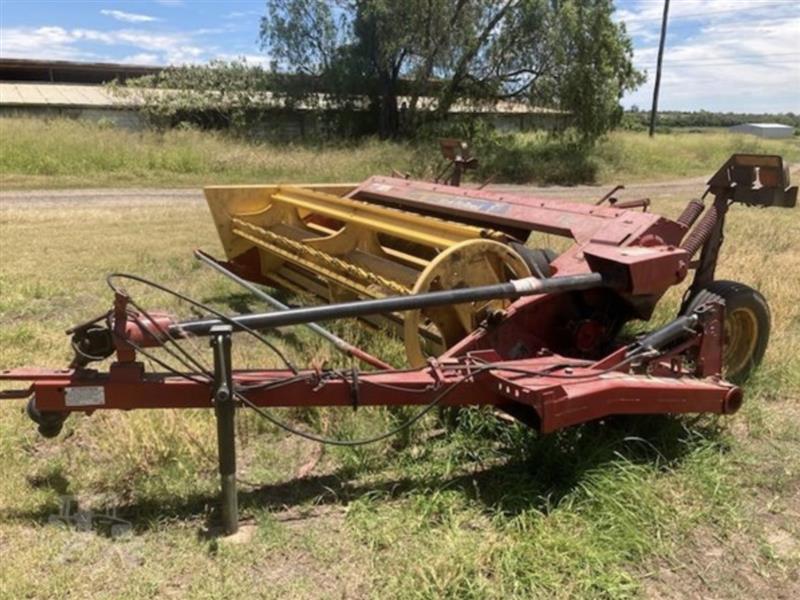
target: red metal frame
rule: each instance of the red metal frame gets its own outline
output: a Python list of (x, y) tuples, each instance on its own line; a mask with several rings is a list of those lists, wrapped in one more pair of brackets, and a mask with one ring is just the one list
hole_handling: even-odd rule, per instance
[(535, 231), (572, 238), (579, 244), (590, 241), (623, 246), (634, 244), (647, 235), (658, 236), (662, 243), (677, 245), (687, 230), (679, 224), (656, 214), (619, 208), (540, 198), (526, 194), (494, 192), (482, 189), (478, 190), (425, 182), (378, 176), (373, 176), (348, 195), (353, 198), (403, 208), (408, 208), (452, 219), (476, 223), (482, 227), (492, 226), (520, 231)]
[[(468, 406), (493, 405), (545, 433), (611, 415), (667, 413), (735, 413), (742, 404), (742, 389), (722, 379), (724, 300), (714, 298), (666, 326), (628, 345), (618, 340), (619, 327), (632, 318), (648, 318), (667, 288), (684, 280), (691, 267), (696, 269), (693, 289), (699, 289), (713, 277), (729, 200), (762, 205), (794, 206), (798, 188), (788, 188), (779, 157), (733, 156), (709, 183), (715, 202), (703, 215), (703, 203), (693, 200), (676, 221), (631, 209), (645, 203), (593, 206), (374, 176), (352, 193), (353, 197), (497, 228), (522, 238), (536, 231), (572, 237), (576, 244), (548, 264), (556, 279), (514, 281), (498, 285), (508, 290), (492, 298), (519, 298), (500, 314), (496, 314), (425, 367), (408, 371), (344, 372), (273, 370), (231, 370), (231, 328), (209, 324), (214, 358), (214, 375), (147, 373), (137, 354), (172, 342), (170, 331), (192, 330), (165, 313), (138, 313), (120, 290), (108, 315), (71, 329), (76, 356), (68, 370), (17, 369), (0, 372), (0, 381), (27, 381), (27, 389), (0, 391), (0, 400), (30, 397), (28, 411), (44, 436), (56, 436), (69, 413), (103, 410), (214, 408), (217, 422), (224, 532), (235, 533), (239, 517), (235, 487), (235, 401), (258, 407), (343, 406)], [(258, 253), (246, 252), (230, 260), (230, 270), (246, 278), (261, 280)], [(483, 298), (484, 289), (447, 291), (435, 302)], [(382, 306), (420, 307), (423, 297), (384, 299)], [(107, 373), (87, 368), (91, 362), (117, 354)], [(279, 315), (299, 320), (305, 309)], [(342, 315), (344, 304), (321, 310)], [(691, 262), (702, 249), (700, 262)]]
[[(695, 200), (677, 220), (617, 206), (588, 205), (385, 177), (373, 177), (351, 192), (351, 197), (520, 233), (541, 232), (571, 237), (576, 243), (550, 263), (553, 275), (568, 276), (600, 272), (607, 287), (573, 292), (542, 294), (520, 298), (498, 317), (476, 329), (425, 368), (413, 371), (386, 371), (362, 374), (349, 380), (308, 371), (298, 380), (285, 370), (234, 372), (234, 382), (284, 382), (283, 386), (247, 392), (249, 400), (259, 406), (329, 406), (427, 404), (451, 384), (461, 385), (459, 391), (443, 398), (443, 406), (496, 405), (548, 431), (611, 414), (666, 412), (734, 412), (741, 403), (741, 390), (721, 378), (723, 305), (706, 306), (699, 328), (687, 333), (677, 344), (647, 358), (626, 362), (626, 348), (616, 339), (620, 326), (630, 318), (648, 318), (666, 290), (686, 278), (696, 252), (703, 249), (703, 274), (713, 267), (721, 238), (722, 218), (729, 199), (762, 205), (776, 204), (765, 192), (768, 181), (755, 188), (757, 166), (770, 175), (776, 157), (734, 156), (709, 182), (716, 201), (687, 237), (688, 232), (704, 208)], [(76, 358), (73, 369), (57, 371), (18, 369), (0, 373), (0, 380), (31, 381), (29, 389), (0, 393), (0, 399), (34, 394), (37, 410), (51, 414), (110, 409), (212, 407), (211, 384), (167, 375), (145, 373), (134, 349), (157, 346), (166, 340), (160, 333), (173, 322), (171, 317), (158, 312), (133, 318), (125, 296), (118, 295), (110, 318), (117, 358), (106, 374), (84, 368), (89, 363)], [(228, 266), (246, 278), (260, 279), (257, 255), (251, 252), (233, 258)], [(780, 178), (773, 186), (785, 206), (793, 206), (797, 188), (783, 189), (789, 183)]]
[[(280, 387), (243, 392), (249, 401), (260, 407), (339, 406), (357, 406), (426, 405), (455, 384), (461, 389), (442, 398), (441, 406), (494, 405), (529, 422), (545, 432), (614, 414), (679, 413), (696, 412), (733, 413), (741, 406), (741, 389), (719, 378), (721, 359), (720, 335), (723, 312), (721, 305), (711, 304), (701, 329), (672, 351), (632, 365), (624, 362), (627, 347), (621, 347), (597, 361), (580, 361), (539, 349), (538, 356), (508, 361), (491, 343), (503, 350), (502, 338), (491, 337), (500, 330), (480, 329), (441, 358), (418, 370), (365, 373), (349, 380), (316, 371), (305, 371), (298, 377), (287, 370), (234, 371), (234, 382), (239, 385), (281, 383)], [(0, 380), (33, 382), (23, 393), (4, 394), (6, 398), (34, 395), (38, 412), (65, 415), (70, 413), (114, 409), (212, 408), (212, 382), (193, 381), (175, 375), (146, 373), (130, 342), (152, 347), (167, 321), (160, 315), (151, 322), (139, 317), (134, 327), (124, 297), (119, 295), (114, 307), (117, 357), (107, 373), (84, 368), (61, 370), (18, 369), (0, 372)], [(548, 295), (517, 301), (505, 323), (515, 324), (514, 316), (538, 313), (538, 305), (553, 299)], [(694, 352), (694, 370), (690, 370), (681, 357)]]
[[(739, 388), (723, 381), (702, 380), (686, 375), (657, 377), (599, 370), (588, 367), (571, 369), (571, 374), (581, 378), (566, 380), (553, 377), (519, 375), (518, 369), (539, 371), (565, 360), (562, 356), (515, 361), (475, 374), (458, 391), (441, 399), (442, 406), (468, 406), (495, 405), (513, 412), (512, 404), (532, 408), (538, 417), (540, 431), (547, 432), (614, 414), (682, 413), (734, 413), (739, 407), (742, 398)], [(63, 413), (116, 409), (212, 408), (211, 383), (203, 384), (170, 375), (145, 374), (139, 362), (123, 368), (112, 368), (109, 373), (20, 370), (0, 374), (2, 380), (34, 380), (28, 391), (34, 394), (39, 411)], [(426, 405), (445, 389), (480, 367), (466, 358), (449, 366), (440, 378), (430, 369), (401, 373), (365, 374), (359, 378), (359, 406)], [(317, 373), (306, 372), (310, 379), (286, 384), (276, 389), (248, 392), (247, 397), (255, 405), (263, 407), (352, 407), (352, 384), (339, 379), (320, 380)], [(285, 370), (236, 372), (236, 383), (263, 383), (283, 381), (292, 375)], [(103, 403), (76, 405), (67, 400), (67, 389), (92, 388)], [(566, 375), (562, 369), (553, 375)]]

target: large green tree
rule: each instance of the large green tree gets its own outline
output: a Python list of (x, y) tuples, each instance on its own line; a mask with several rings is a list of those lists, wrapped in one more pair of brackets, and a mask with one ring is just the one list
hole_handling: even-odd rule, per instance
[(412, 128), (423, 119), (444, 117), (456, 102), (493, 102), (511, 100), (549, 106), (571, 112), (576, 129), (584, 140), (592, 140), (618, 123), (622, 113), (619, 102), (624, 92), (640, 84), (643, 78), (632, 66), (632, 46), (623, 26), (613, 21), (613, 0), (267, 0), (266, 14), (261, 21), (261, 43), (273, 60), (276, 71), (312, 77), (334, 102), (366, 95), (374, 107), (381, 136), (395, 136), (403, 127)]

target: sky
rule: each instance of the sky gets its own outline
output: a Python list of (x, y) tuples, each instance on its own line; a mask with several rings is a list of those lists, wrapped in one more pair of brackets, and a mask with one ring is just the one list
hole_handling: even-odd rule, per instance
[[(72, 0), (0, 0), (0, 57), (113, 62), (160, 65), (206, 62), (215, 58), (228, 60), (243, 57), (250, 63), (267, 65), (269, 59), (260, 48), (258, 37), (260, 17), (264, 14), (264, 0), (142, 0), (138, 1)], [(744, 112), (800, 112), (800, 0), (671, 0), (659, 108), (663, 110), (700, 110)], [(624, 23), (633, 40), (635, 65), (649, 74), (646, 83), (623, 99), (623, 105), (648, 109), (651, 104), (663, 0), (617, 0), (615, 19)]]

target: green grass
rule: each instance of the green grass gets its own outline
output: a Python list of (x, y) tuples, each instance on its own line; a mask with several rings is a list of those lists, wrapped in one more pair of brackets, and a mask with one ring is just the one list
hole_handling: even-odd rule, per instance
[[(203, 411), (120, 412), (70, 418), (58, 439), (41, 439), (23, 412), (23, 401), (3, 401), (0, 410), (0, 451), (5, 458), (0, 486), (0, 598), (266, 597), (271, 598), (623, 598), (645, 596), (794, 597), (800, 564), (800, 374), (800, 247), (794, 211), (732, 208), (718, 277), (738, 279), (762, 290), (772, 306), (773, 332), (765, 363), (746, 388), (746, 407), (732, 418), (614, 418), (543, 437), (481, 411), (466, 411), (452, 434), (426, 439), (437, 424), (432, 416), (407, 438), (355, 450), (326, 449), (312, 473), (300, 480), (295, 474), (318, 450), (313, 444), (283, 434), (244, 410), (238, 417), (242, 516), (256, 528), (251, 542), (228, 545), (203, 534), (216, 515), (215, 429), (212, 415)], [(141, 273), (229, 311), (258, 308), (258, 304), (193, 260), (189, 251), (197, 246), (221, 254), (207, 209), (193, 200), (144, 199), (122, 207), (113, 201), (3, 202), (0, 206), (0, 367), (31, 365), (60, 367), (70, 359), (64, 328), (106, 309), (111, 299), (102, 277), (113, 270)], [(48, 522), (64, 494), (74, 495), (82, 507), (99, 511), (115, 508), (134, 525), (132, 534), (121, 539), (59, 527)], [(356, 435), (389, 427), (402, 416), (380, 410), (281, 412), (282, 417), (333, 435)], [(339, 360), (330, 348), (300, 329), (273, 333), (270, 339), (299, 364)], [(336, 330), (395, 362), (403, 355), (398, 341), (343, 322)], [(260, 348), (237, 339), (237, 366), (279, 364)], [(130, 286), (147, 305), (179, 309), (170, 299)], [(659, 322), (673, 314), (681, 292), (675, 289), (656, 314)], [(674, 217), (685, 199), (658, 200), (654, 209)]]
[(678, 178), (688, 176), (709, 176), (726, 161), (732, 153), (778, 154), (794, 165), (800, 162), (800, 138), (796, 137), (782, 140), (766, 140), (754, 136), (730, 134), (724, 130), (712, 130), (698, 133), (673, 133), (657, 135), (652, 139), (642, 133), (624, 132), (615, 133), (597, 147), (595, 159), (598, 165), (598, 178), (602, 181), (648, 181), (660, 178)]
[(642, 133), (621, 131), (610, 134), (587, 151), (569, 143), (552, 140), (542, 133), (530, 133), (501, 136), (478, 148), (478, 155), (483, 159), (479, 171), (484, 178), (494, 174), (496, 182), (560, 184), (595, 183), (614, 184), (624, 182), (668, 180), (682, 177), (712, 174), (733, 152), (779, 154), (792, 163), (800, 160), (800, 138), (781, 140), (765, 140), (752, 136), (736, 135), (720, 130), (712, 130), (704, 132), (658, 134), (653, 139)]
[(193, 186), (227, 182), (298, 181), (312, 175), (315, 181), (358, 181), (378, 172), (387, 173), (393, 168), (406, 169), (410, 167), (412, 153), (406, 146), (369, 140), (360, 143), (332, 145), (262, 144), (243, 142), (218, 133), (189, 130), (172, 130), (162, 134), (149, 130), (137, 132), (78, 121), (0, 118), (0, 181), (4, 187), (102, 187)]
[[(218, 133), (185, 130), (133, 132), (79, 121), (0, 118), (0, 184), (3, 188), (189, 186), (238, 182), (296, 182), (313, 178), (315, 182), (358, 181), (376, 173), (390, 174), (393, 169), (429, 179), (438, 170), (438, 152), (435, 141), (408, 143), (382, 142), (372, 139), (345, 144), (315, 143), (297, 144), (249, 143)], [(712, 173), (733, 151), (783, 154), (788, 161), (800, 161), (800, 139), (768, 140), (722, 132), (662, 134), (651, 140), (643, 133), (621, 132), (611, 134), (588, 153), (539, 133), (501, 136), (491, 141), (479, 141), (476, 150), (481, 166), (474, 181), (494, 176), (496, 182), (565, 184), (666, 179)]]

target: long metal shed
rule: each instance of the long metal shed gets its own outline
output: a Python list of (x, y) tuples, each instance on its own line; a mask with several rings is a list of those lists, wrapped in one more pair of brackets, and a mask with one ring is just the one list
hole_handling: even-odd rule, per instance
[(740, 133), (753, 135), (764, 138), (776, 139), (789, 138), (794, 135), (794, 128), (787, 125), (775, 123), (747, 123), (736, 125), (729, 128), (729, 131), (733, 133)]

